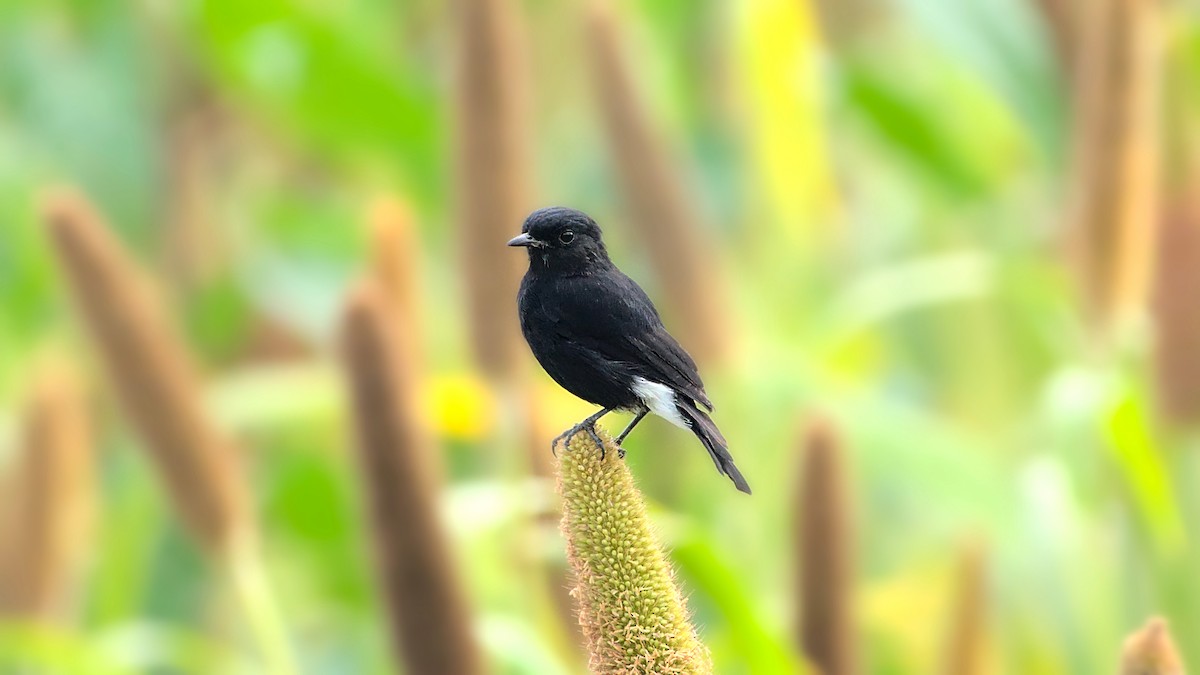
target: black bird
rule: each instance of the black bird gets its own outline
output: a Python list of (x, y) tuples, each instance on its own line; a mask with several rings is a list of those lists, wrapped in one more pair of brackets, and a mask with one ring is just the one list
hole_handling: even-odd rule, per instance
[(607, 413), (620, 409), (636, 413), (634, 419), (616, 439), (618, 445), (650, 411), (698, 436), (720, 472), (729, 477), (740, 491), (750, 494), (750, 488), (734, 463), (724, 437), (705, 411), (713, 411), (692, 358), (666, 330), (652, 302), (638, 285), (610, 261), (597, 223), (585, 213), (556, 206), (536, 211), (525, 220), (521, 234), (508, 242), (508, 246), (528, 247), (530, 266), (520, 285), (518, 308), (522, 332), (537, 360), (553, 379), (571, 393), (603, 408), (571, 429), (564, 437), (585, 429), (594, 435), (594, 424)]

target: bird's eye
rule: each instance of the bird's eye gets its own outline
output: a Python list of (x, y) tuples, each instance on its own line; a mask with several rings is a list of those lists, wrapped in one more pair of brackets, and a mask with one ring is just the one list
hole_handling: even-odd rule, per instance
[(559, 241), (564, 244), (568, 244), (572, 242), (575, 236), (573, 232), (569, 230), (562, 232), (559, 236)]

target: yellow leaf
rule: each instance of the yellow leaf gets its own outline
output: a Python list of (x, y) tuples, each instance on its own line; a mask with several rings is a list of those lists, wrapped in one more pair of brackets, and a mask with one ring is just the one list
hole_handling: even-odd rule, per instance
[(811, 8), (802, 0), (748, 0), (739, 4), (737, 54), (747, 107), (744, 120), (755, 158), (756, 184), (762, 192), (758, 197), (767, 204), (774, 219), (789, 226), (831, 219), (837, 206), (835, 189), (828, 163), (822, 114), (820, 58), (821, 49)]

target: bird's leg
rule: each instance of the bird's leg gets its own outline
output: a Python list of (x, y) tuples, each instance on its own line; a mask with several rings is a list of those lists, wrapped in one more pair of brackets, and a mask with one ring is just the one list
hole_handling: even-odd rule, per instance
[(601, 460), (604, 456), (604, 446), (595, 431), (595, 423), (605, 415), (614, 410), (614, 408), (603, 408), (561, 434), (552, 441), (552, 452), (556, 455), (556, 450), (559, 442), (564, 439), (568, 439), (576, 434), (581, 430), (586, 429), (601, 450)]
[(615, 441), (619, 448), (619, 454), (623, 459), (626, 453), (621, 445), (623, 441), (628, 435), (650, 411), (647, 407), (642, 406), (634, 418), (617, 437)]
[(649, 408), (642, 406), (634, 418), (618, 436), (615, 440), (619, 445), (650, 411)]

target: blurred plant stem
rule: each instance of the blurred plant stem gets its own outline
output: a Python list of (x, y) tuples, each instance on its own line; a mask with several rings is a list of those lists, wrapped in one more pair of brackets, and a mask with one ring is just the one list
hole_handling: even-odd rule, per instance
[(434, 465), (436, 457), (420, 416), (410, 351), (400, 346), (405, 336), (386, 299), (375, 285), (366, 282), (349, 297), (343, 321), (342, 347), (355, 422), (359, 463), (370, 514), (377, 569), (391, 623), (393, 644), (398, 658), (410, 673), (449, 673), (469, 675), (485, 672), (484, 658), (474, 636), (466, 592), (458, 576), (451, 549), (438, 512), (439, 479)]
[(255, 539), (248, 536), (232, 543), (224, 550), (224, 563), (247, 620), (252, 635), (262, 651), (268, 672), (277, 675), (288, 675), (300, 672), (294, 662), (285, 624), (276, 601)]
[(712, 674), (709, 652), (699, 640), (686, 612), (684, 600), (663, 550), (654, 539), (643, 499), (633, 484), (633, 478), (616, 445), (601, 431), (604, 447), (598, 447), (588, 432), (579, 432), (558, 445), (559, 461), (558, 486), (563, 502), (562, 530), (567, 542), (568, 558), (576, 578), (575, 594), (580, 606), (580, 620), (587, 640), (590, 672), (600, 675), (670, 674)]
[[(150, 457), (170, 500), (187, 528), (212, 559), (230, 568), (233, 578), (242, 578), (256, 549), (244, 542), (256, 540), (255, 526), (249, 508), (248, 491), (232, 445), (212, 423), (202, 403), (201, 387), (183, 341), (177, 336), (149, 280), (142, 275), (101, 218), (83, 196), (71, 190), (58, 190), (46, 196), (42, 210), (61, 268), (109, 376), (110, 384)], [(251, 592), (243, 597), (259, 645), (272, 673), (284, 675), (296, 672), (274, 602), (264, 585), (238, 585), (236, 591)]]
[(603, 119), (616, 175), (638, 243), (644, 244), (667, 299), (667, 312), (679, 328), (680, 341), (701, 361), (727, 356), (730, 322), (717, 311), (725, 305), (719, 258), (711, 247), (684, 180), (671, 155), (667, 139), (654, 123), (647, 102), (639, 91), (621, 41), (621, 27), (613, 9), (608, 2), (592, 1), (587, 4), (586, 33), (596, 102)]
[(1185, 675), (1183, 665), (1174, 645), (1165, 621), (1160, 618), (1154, 618), (1147, 622), (1146, 626), (1128, 637), (1123, 647), (1121, 656), (1120, 675)]
[(1160, 3), (1155, 0), (1097, 0), (1081, 5), (1079, 32), (1080, 46), (1074, 104), (1073, 155), (1070, 191), (1070, 242), (1079, 280), (1084, 312), (1093, 327), (1105, 333), (1121, 327), (1144, 310), (1153, 255), (1159, 163), (1159, 104), (1163, 41)]
[(465, 281), (471, 341), (477, 363), (493, 380), (514, 378), (523, 352), (513, 301), (526, 263), (525, 257), (501, 246), (516, 233), (531, 207), (532, 176), (530, 140), (524, 125), (530, 119), (528, 81), (523, 45), (522, 5), (512, 0), (462, 0), (455, 5), (458, 50), (456, 139), (458, 236), (462, 276)]
[(805, 655), (822, 675), (855, 675), (857, 671), (857, 638), (855, 632), (853, 530), (845, 451), (840, 436), (830, 421), (818, 418), (810, 423), (801, 442), (801, 475), (796, 500), (796, 528), (794, 553), (797, 565), (800, 617), (799, 641)]
[(94, 488), (92, 435), (81, 384), (60, 364), (47, 364), (38, 371), (29, 394), (18, 457), (0, 499), (0, 519), (4, 519), (1, 541), (8, 542), (0, 553), (0, 616), (46, 620), (63, 611), (75, 575), (80, 572), (87, 551), (91, 549), (89, 538), (94, 511)]

